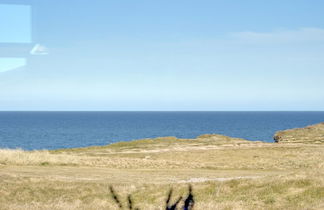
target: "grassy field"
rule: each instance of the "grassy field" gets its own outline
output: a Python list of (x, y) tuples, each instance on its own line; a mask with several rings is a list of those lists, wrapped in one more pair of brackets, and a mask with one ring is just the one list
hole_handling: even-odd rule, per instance
[(173, 137), (140, 140), (129, 142), (122, 142), (106, 146), (45, 151), (0, 150), (0, 209), (113, 209), (117, 209), (109, 191), (109, 186), (112, 185), (125, 204), (128, 193), (132, 195), (135, 206), (141, 209), (164, 209), (164, 204), (170, 187), (174, 188), (174, 199), (181, 195), (186, 197), (188, 184), (192, 185), (196, 203), (194, 209), (324, 209), (324, 145), (295, 143), (285, 144), (254, 142), (217, 135), (204, 135), (193, 139), (177, 139)]

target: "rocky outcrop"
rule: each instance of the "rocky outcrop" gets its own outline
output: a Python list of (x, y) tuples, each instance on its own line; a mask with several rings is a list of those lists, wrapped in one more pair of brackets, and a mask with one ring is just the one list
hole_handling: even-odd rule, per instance
[(302, 128), (298, 128), (281, 131), (276, 132), (274, 136), (274, 141), (278, 143), (306, 143), (323, 144), (324, 142), (324, 122), (317, 124), (313, 125)]

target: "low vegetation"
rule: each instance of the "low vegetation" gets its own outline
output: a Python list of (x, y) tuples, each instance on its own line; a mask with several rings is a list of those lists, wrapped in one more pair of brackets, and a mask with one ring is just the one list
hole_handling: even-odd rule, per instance
[(192, 185), (193, 189), (192, 193), (195, 199), (195, 209), (324, 209), (324, 144), (303, 143), (289, 143), (283, 144), (256, 142), (216, 135), (205, 135), (192, 139), (178, 139), (174, 137), (170, 137), (123, 142), (100, 147), (77, 148), (49, 151), (31, 151), (0, 149), (0, 209), (103, 209), (120, 209), (111, 195), (111, 185), (120, 197), (120, 201), (125, 208), (128, 204), (128, 195), (131, 195), (133, 205), (141, 210), (165, 209), (165, 201), (171, 188), (173, 188), (173, 195), (169, 203), (174, 204), (181, 195), (183, 199), (178, 202), (183, 203), (188, 194), (188, 184)]

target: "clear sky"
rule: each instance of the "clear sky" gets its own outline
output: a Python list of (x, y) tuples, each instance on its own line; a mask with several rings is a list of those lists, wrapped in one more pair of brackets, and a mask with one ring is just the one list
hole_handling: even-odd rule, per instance
[[(87, 1), (73, 0), (30, 0), (31, 5), (6, 5), (0, 0), (0, 110), (184, 110), (324, 110), (324, 1), (320, 0), (169, 0), (130, 0), (118, 1), (96, 0)], [(8, 50), (8, 44), (6, 50), (1, 43), (28, 43), (32, 45), (39, 44), (45, 53), (28, 53), (24, 56), (5, 57)]]

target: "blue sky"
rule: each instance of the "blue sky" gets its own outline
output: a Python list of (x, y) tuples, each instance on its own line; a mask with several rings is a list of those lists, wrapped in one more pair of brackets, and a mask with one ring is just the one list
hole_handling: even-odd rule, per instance
[(31, 55), (27, 52), (25, 57), (0, 58), (0, 110), (293, 110), (324, 110), (324, 21), (324, 1), (317, 0), (309, 1), (304, 0), (266, 1), (256, 0), (236, 1), (180, 0), (150, 1), (146, 0), (130, 1), (75, 1), (51, 0), (31, 1), (31, 6), (4, 5), (0, 1), (0, 42), (9, 42), (39, 44), (48, 48), (48, 55)]

